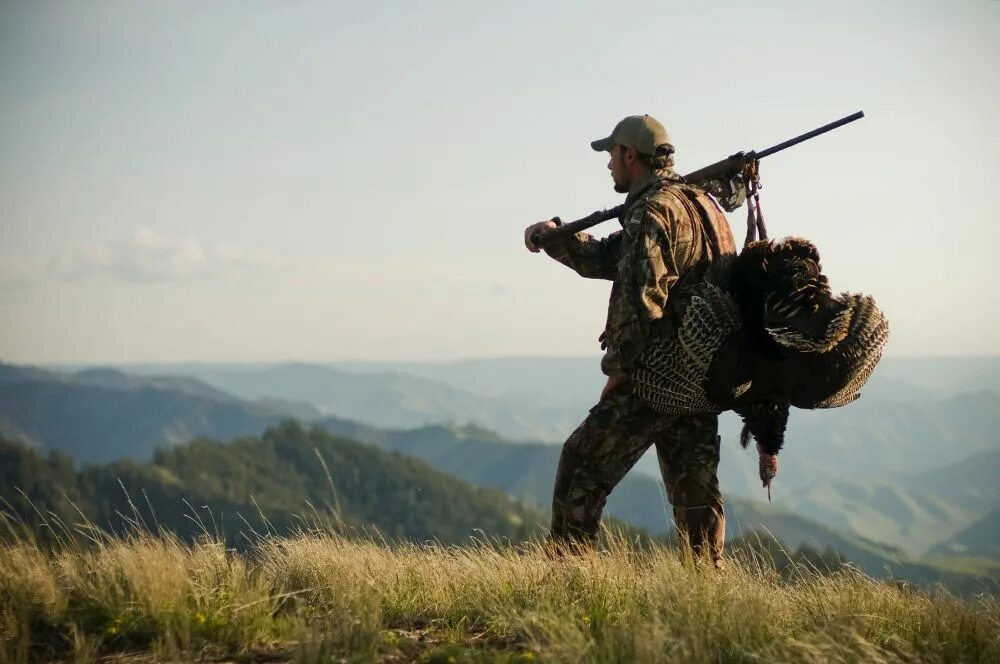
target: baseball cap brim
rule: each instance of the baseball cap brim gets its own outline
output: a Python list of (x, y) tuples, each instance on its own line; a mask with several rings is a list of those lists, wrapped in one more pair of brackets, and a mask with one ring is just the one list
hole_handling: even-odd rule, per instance
[(613, 137), (609, 136), (609, 137), (601, 139), (591, 142), (592, 150), (600, 152), (609, 151), (615, 144)]

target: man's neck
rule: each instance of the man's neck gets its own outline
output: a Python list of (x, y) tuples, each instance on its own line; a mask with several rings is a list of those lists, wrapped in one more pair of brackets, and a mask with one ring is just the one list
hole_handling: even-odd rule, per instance
[(656, 171), (648, 168), (644, 168), (638, 172), (632, 181), (628, 193), (627, 198), (632, 199), (647, 188), (658, 179)]

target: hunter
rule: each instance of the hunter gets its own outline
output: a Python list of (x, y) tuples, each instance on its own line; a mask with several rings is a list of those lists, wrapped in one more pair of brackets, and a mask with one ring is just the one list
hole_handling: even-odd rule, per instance
[(616, 192), (627, 194), (624, 212), (618, 217), (623, 228), (600, 240), (582, 232), (548, 244), (539, 239), (561, 223), (557, 220), (541, 221), (525, 228), (525, 244), (530, 252), (544, 251), (585, 278), (613, 280), (605, 329), (599, 340), (606, 351), (600, 365), (607, 379), (599, 400), (563, 446), (555, 480), (550, 541), (559, 550), (590, 545), (595, 539), (608, 494), (653, 443), (681, 541), (688, 541), (696, 554), (707, 555), (720, 568), (726, 524), (717, 475), (720, 447), (717, 414), (672, 415), (656, 412), (631, 391), (630, 375), (651, 336), (669, 333), (677, 323), (686, 303), (685, 290), (692, 284), (714, 279), (736, 250), (728, 221), (716, 202), (703, 190), (685, 183), (674, 169), (674, 146), (662, 123), (647, 114), (623, 118), (608, 137), (590, 143), (595, 151), (609, 153), (608, 165)]

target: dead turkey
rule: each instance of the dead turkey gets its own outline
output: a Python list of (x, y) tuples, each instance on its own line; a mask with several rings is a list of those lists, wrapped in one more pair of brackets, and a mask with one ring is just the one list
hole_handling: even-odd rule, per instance
[(879, 360), (888, 337), (888, 322), (870, 296), (845, 293), (834, 296), (822, 271), (818, 251), (810, 241), (799, 238), (751, 242), (723, 271), (723, 276), (685, 289), (672, 331), (651, 342), (640, 357), (633, 377), (634, 391), (658, 411), (670, 413), (718, 412), (732, 410), (743, 416), (744, 426), (741, 442), (745, 447), (752, 436), (767, 454), (776, 454), (782, 447), (790, 406), (808, 409), (837, 407), (855, 400)]

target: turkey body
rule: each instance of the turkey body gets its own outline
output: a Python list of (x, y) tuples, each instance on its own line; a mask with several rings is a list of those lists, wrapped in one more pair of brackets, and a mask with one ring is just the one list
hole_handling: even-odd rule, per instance
[(818, 251), (812, 243), (799, 237), (749, 243), (717, 282), (696, 284), (685, 295), (679, 322), (669, 334), (650, 343), (640, 359), (634, 378), (634, 391), (658, 411), (676, 413), (736, 411), (745, 421), (741, 442), (745, 447), (753, 437), (768, 454), (776, 454), (782, 447), (791, 406), (808, 409), (838, 407), (854, 401), (879, 360), (888, 338), (888, 322), (870, 296), (845, 293), (833, 295), (821, 267)]

